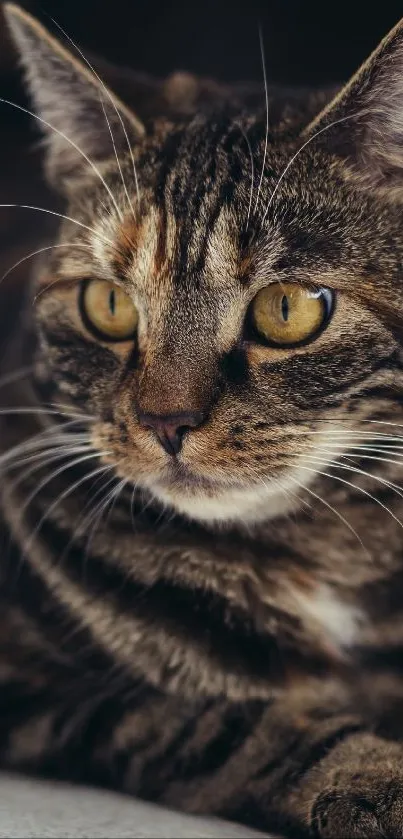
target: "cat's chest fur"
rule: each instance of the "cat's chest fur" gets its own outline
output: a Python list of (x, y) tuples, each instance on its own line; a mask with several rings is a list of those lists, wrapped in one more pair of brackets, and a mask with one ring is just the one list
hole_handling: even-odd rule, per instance
[[(91, 534), (89, 558), (87, 534), (72, 547), (69, 534), (70, 521), (79, 521), (85, 498), (78, 495), (54, 510), (33, 541), (27, 524), (31, 567), (21, 567), (16, 590), (23, 604), (37, 584), (36, 620), (48, 616), (41, 626), (46, 657), (64, 640), (58, 609), (69, 617), (74, 634), (82, 626), (96, 647), (112, 662), (136, 679), (145, 677), (153, 686), (188, 697), (225, 694), (236, 700), (271, 696), (310, 674), (335, 672), (355, 666), (357, 650), (382, 640), (382, 625), (393, 598), (393, 586), (387, 582), (392, 570), (398, 570), (400, 556), (399, 525), (385, 512), (375, 520), (369, 507), (335, 495), (339, 518), (318, 503), (313, 510), (263, 526), (255, 534), (206, 529), (177, 518), (173, 523), (151, 507), (134, 517), (135, 532), (126, 508), (117, 506), (111, 517)], [(23, 500), (8, 490), (2, 501), (8, 519), (22, 537), (17, 511)], [(73, 662), (80, 649), (72, 647), (66, 652)], [(379, 610), (379, 587), (384, 593)], [(350, 529), (344, 524), (349, 516)]]

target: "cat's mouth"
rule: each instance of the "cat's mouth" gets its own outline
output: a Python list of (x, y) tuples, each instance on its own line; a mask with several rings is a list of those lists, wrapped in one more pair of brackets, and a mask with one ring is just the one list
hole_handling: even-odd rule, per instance
[(180, 462), (172, 462), (149, 488), (155, 497), (165, 505), (172, 507), (177, 512), (193, 519), (205, 522), (229, 522), (242, 521), (243, 523), (264, 520), (290, 511), (286, 495), (268, 486), (243, 482), (229, 477), (226, 481), (198, 473)]
[[(163, 476), (159, 481), (159, 485), (167, 489), (183, 491), (197, 491), (209, 493), (210, 492), (215, 493), (228, 486), (228, 482), (223, 482), (211, 477), (207, 477), (196, 472), (188, 466), (179, 462), (171, 462), (168, 466)], [(240, 486), (238, 481), (235, 486)]]

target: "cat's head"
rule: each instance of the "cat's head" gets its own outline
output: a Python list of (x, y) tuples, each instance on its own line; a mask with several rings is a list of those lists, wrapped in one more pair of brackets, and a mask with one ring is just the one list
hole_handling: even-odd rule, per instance
[(277, 515), (294, 505), (297, 492), (367, 431), (364, 421), (388, 411), (400, 385), (403, 296), (403, 28), (397, 27), (342, 92), (312, 119), (313, 96), (303, 110), (272, 101), (258, 113), (231, 103), (231, 98), (214, 87), (213, 107), (189, 107), (198, 100), (196, 81), (181, 75), (165, 87), (165, 100), (187, 98), (182, 115), (142, 120), (105, 87), (74, 47), (67, 51), (32, 18), (13, 6), (7, 6), (8, 21), (26, 67), (30, 89), (47, 138), (47, 171), (67, 202), (56, 247), (49, 251), (36, 279), (35, 300), (41, 355), (58, 395), (92, 416), (93, 441), (120, 475), (178, 512), (203, 521), (252, 521)]

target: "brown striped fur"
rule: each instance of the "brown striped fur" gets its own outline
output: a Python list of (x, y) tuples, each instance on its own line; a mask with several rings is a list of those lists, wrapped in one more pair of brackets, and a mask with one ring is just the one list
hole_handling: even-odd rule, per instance
[[(268, 90), (268, 132), (260, 94), (241, 85), (232, 89), (180, 73), (163, 83), (115, 77), (114, 93), (107, 92), (70, 43), (64, 47), (25, 12), (7, 5), (6, 16), (23, 61), (36, 110), (45, 123), (47, 173), (65, 203), (55, 248), (41, 254), (3, 368), (0, 600), (0, 754), (4, 765), (106, 785), (195, 812), (212, 812), (294, 837), (403, 837), (403, 734), (402, 395), (403, 234), (402, 229), (403, 29), (400, 23), (341, 93)], [(257, 341), (249, 330), (248, 311), (255, 294), (272, 282), (326, 285), (337, 300), (327, 327), (310, 343), (282, 350)], [(94, 278), (115, 282), (131, 296), (140, 316), (135, 340), (111, 343), (97, 339), (88, 329), (79, 309), (82, 282)], [(177, 457), (168, 454), (142, 416), (199, 416), (198, 427), (188, 429)]]

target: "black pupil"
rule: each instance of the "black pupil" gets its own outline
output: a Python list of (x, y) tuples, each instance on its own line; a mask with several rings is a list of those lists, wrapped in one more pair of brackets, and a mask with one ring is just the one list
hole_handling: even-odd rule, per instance
[(283, 319), (286, 323), (288, 321), (289, 313), (289, 304), (288, 299), (286, 295), (283, 295), (281, 303), (281, 310)]
[(116, 305), (115, 292), (114, 290), (111, 290), (109, 296), (109, 306), (111, 314), (114, 316), (115, 314)]

